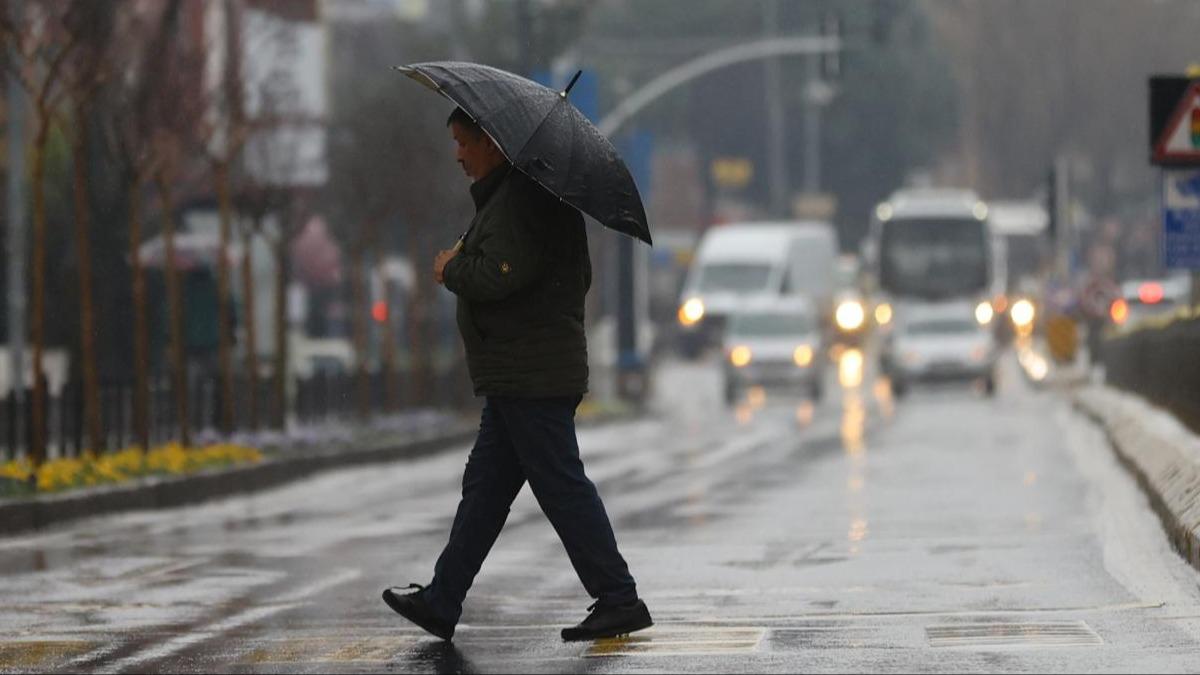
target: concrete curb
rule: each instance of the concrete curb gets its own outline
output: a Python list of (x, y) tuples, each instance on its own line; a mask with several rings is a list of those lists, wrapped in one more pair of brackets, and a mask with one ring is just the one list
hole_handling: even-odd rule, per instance
[[(473, 443), (478, 429), (476, 422), (464, 422), (449, 425), (435, 434), (402, 442), (393, 440), (360, 447), (343, 447), (323, 452), (275, 455), (256, 465), (217, 469), (181, 477), (144, 479), (133, 484), (92, 488), (59, 495), (44, 495), (15, 499), (0, 499), (0, 537), (37, 530), (83, 517), (142, 509), (161, 509), (193, 504), (221, 497), (267, 489), (306, 477), (324, 470), (423, 457), (460, 445)], [(602, 412), (577, 420), (577, 428), (589, 428), (617, 421), (639, 419), (641, 415), (633, 411), (623, 412)]]
[(1200, 569), (1200, 439), (1168, 413), (1151, 405), (1139, 397), (1102, 385), (1092, 385), (1077, 389), (1073, 395), (1074, 407), (1098, 423), (1104, 430), (1119, 459), (1135, 476), (1158, 514), (1173, 545), (1193, 567)]
[(271, 457), (256, 465), (218, 469), (182, 477), (145, 479), (129, 485), (109, 486), (56, 495), (44, 495), (0, 501), (0, 537), (43, 528), (83, 517), (140, 509), (158, 509), (193, 504), (220, 497), (272, 488), (313, 474), (322, 470), (421, 457), (474, 440), (476, 425), (463, 423), (454, 425), (431, 436), (400, 443), (393, 442), (360, 448)]

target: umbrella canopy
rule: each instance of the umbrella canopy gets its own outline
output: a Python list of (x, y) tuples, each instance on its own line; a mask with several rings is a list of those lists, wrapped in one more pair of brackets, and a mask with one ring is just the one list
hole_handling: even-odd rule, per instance
[(514, 166), (563, 200), (607, 227), (634, 237), (650, 244), (652, 240), (640, 195), (628, 169), (609, 140), (568, 101), (567, 91), (559, 92), (509, 72), (479, 64), (459, 62), (429, 62), (396, 67), (399, 71), (450, 99), (472, 117), (500, 148)]

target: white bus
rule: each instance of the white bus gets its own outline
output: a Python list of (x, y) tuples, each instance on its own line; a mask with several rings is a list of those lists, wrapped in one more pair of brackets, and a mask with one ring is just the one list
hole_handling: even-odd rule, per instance
[(990, 305), (995, 279), (992, 243), (988, 221), (988, 207), (973, 191), (949, 189), (914, 189), (897, 191), (875, 208), (864, 248), (864, 257), (877, 301), (891, 304), (972, 301), (980, 318), (991, 320)]
[[(994, 306), (997, 279), (987, 205), (970, 190), (921, 189), (898, 191), (875, 209), (864, 250), (877, 307), (875, 315), (892, 317), (883, 328), (879, 355), (881, 370), (891, 378), (894, 393), (899, 397), (913, 380), (952, 376), (984, 379), (987, 393), (995, 391)], [(931, 335), (929, 317), (937, 317), (937, 325), (945, 334)], [(916, 348), (917, 343), (937, 345)], [(975, 326), (974, 331), (963, 331), (966, 326)]]

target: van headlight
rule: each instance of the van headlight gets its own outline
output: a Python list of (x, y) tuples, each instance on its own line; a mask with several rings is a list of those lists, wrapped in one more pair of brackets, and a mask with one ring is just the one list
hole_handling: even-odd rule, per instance
[(838, 305), (835, 314), (835, 319), (838, 327), (844, 331), (848, 332), (857, 330), (862, 327), (865, 319), (865, 311), (861, 302), (854, 300), (845, 300)]
[(752, 360), (752, 353), (748, 346), (740, 345), (734, 347), (730, 352), (730, 360), (731, 364), (738, 368), (746, 367)]
[(990, 302), (984, 301), (978, 304), (975, 309), (975, 317), (978, 323), (982, 326), (988, 325), (992, 320), (994, 316), (994, 310)]
[(678, 312), (678, 320), (683, 326), (688, 327), (696, 324), (703, 318), (705, 311), (704, 304), (700, 298), (690, 298), (681, 306)]

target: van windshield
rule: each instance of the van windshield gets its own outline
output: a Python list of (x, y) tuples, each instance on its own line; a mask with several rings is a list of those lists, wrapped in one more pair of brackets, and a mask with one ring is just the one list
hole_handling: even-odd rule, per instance
[(813, 330), (812, 322), (807, 314), (799, 313), (762, 312), (742, 313), (736, 316), (730, 329), (732, 334), (742, 336), (780, 337), (787, 336), (797, 336), (809, 333)]
[(696, 289), (701, 292), (746, 292), (765, 291), (771, 275), (771, 267), (763, 264), (749, 263), (715, 263), (701, 267)]

